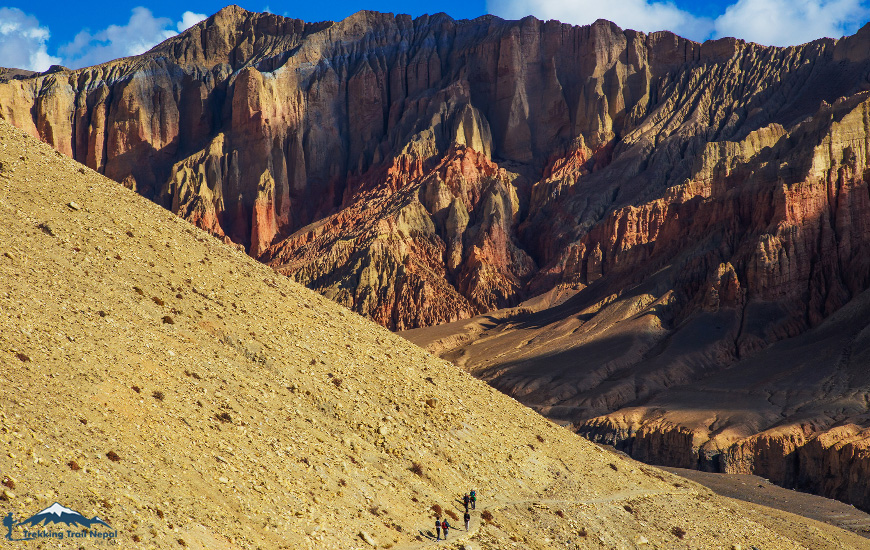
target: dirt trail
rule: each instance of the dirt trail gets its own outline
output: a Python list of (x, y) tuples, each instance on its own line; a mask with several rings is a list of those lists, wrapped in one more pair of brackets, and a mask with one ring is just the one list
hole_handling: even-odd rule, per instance
[(676, 474), (708, 487), (719, 495), (777, 509), (833, 525), (853, 532), (865, 538), (870, 538), (870, 514), (847, 504), (820, 496), (780, 487), (761, 477), (747, 474), (731, 474), (703, 472), (678, 468), (663, 468)]
[[(514, 500), (496, 498), (492, 500), (493, 504), (472, 510), (469, 530), (451, 528), (449, 533), (457, 533), (448, 539), (437, 541), (431, 527), (419, 530), (420, 535), (424, 537), (424, 541), (416, 544), (409, 544), (396, 547), (396, 550), (414, 550), (428, 547), (432, 544), (445, 543), (457, 544), (469, 541), (477, 534), (481, 525), (481, 515), (484, 510), (494, 514), (510, 506), (539, 505), (551, 505), (556, 504), (577, 506), (612, 503), (637, 498), (653, 498), (679, 496), (676, 492), (656, 491), (651, 492), (639, 489), (629, 489), (605, 496), (586, 499), (536, 499)], [(459, 525), (463, 525), (460, 520)]]

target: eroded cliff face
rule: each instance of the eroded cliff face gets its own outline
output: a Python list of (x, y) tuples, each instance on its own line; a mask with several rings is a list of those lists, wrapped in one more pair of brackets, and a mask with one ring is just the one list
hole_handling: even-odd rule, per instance
[[(711, 142), (700, 147), (682, 182), (649, 199), (613, 209), (558, 252), (530, 282), (548, 293), (496, 319), (483, 321), (409, 335), (545, 414), (572, 424), (588, 438), (617, 446), (637, 458), (657, 464), (762, 475), (782, 485), (811, 490), (870, 509), (870, 500), (850, 487), (870, 463), (866, 434), (870, 388), (866, 373), (866, 344), (863, 332), (870, 323), (870, 304), (867, 300), (868, 191), (868, 93), (860, 92), (829, 104), (823, 101), (811, 115), (791, 125), (772, 122), (734, 141)], [(548, 186), (562, 197), (564, 226), (587, 209), (593, 188)], [(548, 299), (554, 286), (573, 289), (568, 298)]]
[[(492, 16), (457, 22), (442, 14), (417, 18), (361, 11), (341, 22), (311, 23), (230, 7), (143, 55), (76, 71), (0, 75), (0, 116), (332, 299), (393, 329), (433, 326), (502, 308), (513, 308), (423, 337), (435, 350), (550, 417), (573, 423), (590, 437), (619, 444), (644, 460), (766, 474), (787, 484), (819, 484), (831, 495), (842, 490), (818, 480), (864, 454), (819, 442), (848, 424), (867, 427), (867, 379), (839, 374), (839, 362), (820, 369), (831, 379), (809, 376), (826, 390), (793, 390), (802, 357), (789, 355), (788, 370), (755, 359), (826, 327), (870, 286), (868, 158), (870, 67), (870, 28), (838, 41), (827, 39), (792, 48), (768, 48), (728, 38), (698, 44), (665, 32), (646, 35), (600, 21), (586, 28), (536, 20), (504, 21)], [(734, 387), (712, 385), (721, 372), (745, 372)], [(819, 466), (780, 467), (802, 452), (810, 453)], [(703, 381), (709, 396), (729, 396), (699, 404), (692, 389)], [(848, 349), (827, 339), (815, 349)], [(747, 414), (734, 413), (733, 401), (743, 399)]]
[[(211, 232), (241, 245), (256, 258), (278, 244), (284, 253), (270, 252), (263, 258), (286, 257), (301, 228), (336, 214), (359, 225), (379, 221), (354, 209), (376, 191), (393, 210), (403, 210), (414, 188), (429, 195), (414, 199), (427, 208), (402, 222), (411, 233), (427, 233), (434, 226), (432, 249), (396, 248), (407, 237), (393, 233), (388, 255), (400, 264), (440, 264), (428, 273), (394, 269), (381, 286), (367, 287), (361, 266), (341, 250), (351, 235), (315, 243), (320, 249), (307, 263), (298, 254), (291, 274), (392, 327), (402, 328), (437, 323), (517, 302), (537, 266), (518, 241), (516, 228), (529, 206), (531, 181), (554, 151), (576, 138), (596, 150), (607, 148), (626, 121), (627, 110), (648, 103), (650, 82), (670, 66), (699, 56), (700, 46), (667, 34), (660, 39), (620, 30), (607, 22), (584, 28), (537, 21), (508, 22), (489, 17), (459, 23), (443, 15), (416, 19), (362, 11), (342, 22), (311, 24), (231, 7), (144, 55), (74, 72), (67, 71), (5, 82), (0, 90), (1, 116), (65, 153), (153, 199)], [(519, 173), (501, 170), (492, 162), (493, 154), (502, 163), (521, 163)], [(426, 305), (446, 298), (455, 295), (448, 306)], [(654, 51), (664, 59), (652, 66), (648, 57)], [(326, 255), (339, 263), (324, 263)]]
[[(855, 78), (829, 79), (830, 73), (867, 60), (849, 58), (859, 48), (847, 41), (820, 41), (801, 48), (772, 49), (728, 39), (698, 45), (669, 33), (645, 34), (622, 30), (603, 20), (585, 28), (535, 20), (505, 21), (492, 17), (457, 22), (442, 14), (418, 19), (363, 11), (341, 22), (311, 23), (230, 7), (143, 55), (73, 72), (58, 68), (49, 74), (7, 80), (0, 85), (0, 115), (65, 153), (154, 200), (300, 280), (394, 329), (435, 324), (506, 306), (566, 281), (593, 281), (620, 263), (627, 267), (648, 253), (677, 187), (707, 142), (721, 142), (776, 121), (788, 121), (864, 85)], [(375, 253), (358, 228), (382, 222), (390, 233)], [(346, 220), (312, 242), (307, 226), (341, 218)], [(632, 224), (635, 219), (652, 227), (615, 239), (616, 224)], [(377, 283), (363, 272), (375, 256), (383, 257)], [(386, 207), (359, 210), (375, 193)], [(408, 201), (422, 205), (409, 216)], [(413, 232), (418, 246), (404, 246)], [(677, 191), (688, 201), (694, 190)], [(401, 224), (390, 217), (405, 211)], [(825, 81), (824, 93), (811, 84)]]

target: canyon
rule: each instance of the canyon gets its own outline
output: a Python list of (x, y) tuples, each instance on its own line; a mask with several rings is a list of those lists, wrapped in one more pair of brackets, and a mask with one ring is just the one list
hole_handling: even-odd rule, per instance
[[(673, 466), (751, 473), (870, 508), (856, 481), (867, 477), (870, 417), (865, 336), (870, 282), (868, 159), (870, 139), (870, 27), (838, 40), (822, 39), (797, 47), (772, 48), (728, 38), (699, 44), (666, 32), (643, 34), (603, 21), (581, 27), (536, 20), (506, 21), (490, 16), (459, 22), (443, 14), (419, 17), (362, 11), (340, 22), (307, 22), (229, 7), (142, 55), (74, 71), (57, 66), (42, 74), (0, 73), (0, 118), (302, 284), (437, 353), (531, 407), (597, 441), (610, 443), (643, 460)], [(46, 180), (48, 190), (64, 184)]]

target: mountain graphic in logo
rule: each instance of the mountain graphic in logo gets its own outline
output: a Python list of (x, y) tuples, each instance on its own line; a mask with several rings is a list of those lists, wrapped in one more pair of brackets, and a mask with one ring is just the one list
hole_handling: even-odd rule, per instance
[(45, 525), (61, 523), (65, 524), (70, 527), (77, 526), (88, 528), (95, 524), (102, 525), (111, 529), (111, 526), (96, 516), (90, 519), (75, 511), (65, 507), (56, 502), (49, 507), (41, 511), (27, 519), (16, 524), (36, 526), (41, 524)]

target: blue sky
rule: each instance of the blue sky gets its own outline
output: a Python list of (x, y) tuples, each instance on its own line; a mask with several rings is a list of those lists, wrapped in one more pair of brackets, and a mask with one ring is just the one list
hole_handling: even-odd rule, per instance
[[(339, 20), (361, 9), (417, 15), (443, 11), (456, 18), (472, 18), (489, 12), (507, 18), (519, 18), (531, 14), (543, 19), (555, 19), (576, 24), (588, 24), (599, 18), (612, 20), (622, 27), (644, 31), (669, 30), (695, 40), (732, 36), (765, 44), (782, 46), (802, 43), (825, 36), (837, 38), (854, 32), (870, 19), (870, 0), (719, 0), (711, 1), (667, 0), (449, 0), (411, 4), (394, 0), (311, 2), (292, 2), (273, 0), (239, 0), (237, 4), (252, 11), (267, 11), (311, 21)], [(142, 52), (225, 6), (227, 0), (148, 0), (114, 1), (98, 0), (86, 3), (51, 0), (0, 0), (0, 66), (45, 70), (50, 64), (59, 63), (76, 68)]]

